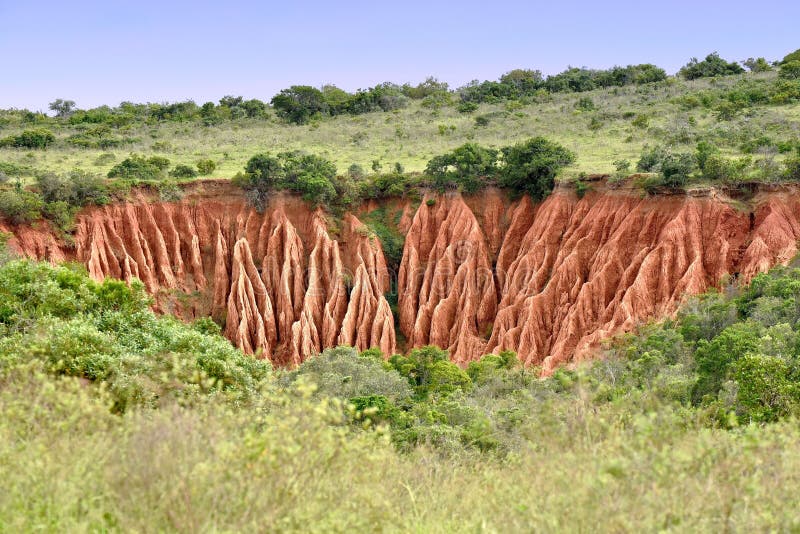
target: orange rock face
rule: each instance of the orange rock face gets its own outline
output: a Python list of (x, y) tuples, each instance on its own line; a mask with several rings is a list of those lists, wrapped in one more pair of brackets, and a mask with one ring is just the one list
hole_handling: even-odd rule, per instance
[[(788, 262), (796, 253), (800, 230), (800, 202), (792, 190), (758, 193), (752, 201), (753, 211), (739, 211), (716, 197), (671, 196), (643, 198), (636, 193), (601, 189), (578, 200), (572, 192), (559, 190), (538, 205), (527, 198), (513, 202), (495, 189), (467, 199), (456, 194), (425, 198), (416, 209), (411, 203), (394, 201), (398, 229), (407, 236), (395, 282), (377, 238), (354, 214), (346, 214), (336, 226), (321, 212), (290, 196), (275, 197), (264, 214), (253, 211), (231, 187), (215, 184), (216, 190), (174, 203), (150, 202), (143, 194), (130, 202), (88, 209), (80, 214), (73, 247), (60, 242), (47, 227), (15, 227), (0, 224), (0, 231), (13, 234), (9, 246), (28, 256), (54, 261), (75, 260), (84, 263), (92, 277), (140, 278), (155, 299), (156, 309), (188, 319), (210, 315), (224, 325), (223, 332), (239, 348), (282, 365), (294, 365), (326, 347), (347, 344), (363, 349), (378, 346), (385, 354), (431, 343), (448, 349), (454, 361), (464, 364), (486, 353), (513, 349), (525, 363), (541, 365), (545, 371), (589, 355), (603, 338), (630, 329), (644, 320), (673, 313), (686, 296), (707, 290), (729, 274), (746, 280), (778, 263)], [(398, 314), (395, 318), (385, 295), (397, 290)], [(396, 323), (406, 340), (398, 348)], [(362, 212), (382, 207), (376, 202), (362, 207)]]

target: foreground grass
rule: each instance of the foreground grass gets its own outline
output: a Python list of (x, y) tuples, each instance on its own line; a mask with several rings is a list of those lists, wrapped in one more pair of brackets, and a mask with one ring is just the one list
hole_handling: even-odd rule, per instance
[(353, 432), (344, 426), (337, 404), (313, 400), (308, 391), (272, 392), (262, 402), (237, 410), (215, 402), (111, 416), (102, 397), (73, 379), (56, 380), (29, 369), (4, 380), (0, 392), (0, 470), (5, 484), (0, 496), (0, 530), (9, 532), (38, 531), (300, 531), (307, 532), (356, 531), (479, 532), (538, 531), (785, 531), (800, 528), (800, 435), (796, 420), (765, 427), (748, 426), (732, 432), (695, 427), (682, 414), (669, 412), (633, 414), (622, 406), (597, 409), (581, 401), (555, 402), (524, 423), (525, 445), (505, 459), (467, 454), (446, 455), (422, 448), (408, 454), (398, 453), (380, 431)]
[(609, 358), (538, 380), (535, 370), (519, 368), (514, 354), (487, 355), (463, 370), (448, 362), (442, 350), (430, 346), (384, 361), (380, 352), (339, 347), (310, 358), (295, 370), (275, 370), (236, 351), (207, 319), (188, 325), (152, 314), (140, 286), (108, 280), (98, 285), (80, 268), (4, 258), (0, 258), (0, 532), (250, 532), (358, 532), (661, 531), (683, 532), (792, 531), (800, 530), (800, 342), (800, 269), (777, 268), (745, 285), (694, 299), (672, 319), (608, 343)]

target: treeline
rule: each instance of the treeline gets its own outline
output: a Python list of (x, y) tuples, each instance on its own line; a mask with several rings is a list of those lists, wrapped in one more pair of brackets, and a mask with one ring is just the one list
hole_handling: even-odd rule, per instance
[(253, 156), (248, 162), (244, 171), (234, 177), (233, 182), (244, 189), (252, 205), (261, 211), (265, 208), (270, 194), (277, 190), (288, 190), (301, 194), (306, 201), (335, 209), (349, 206), (362, 200), (404, 195), (424, 186), (438, 191), (459, 190), (472, 194), (487, 186), (494, 185), (505, 188), (516, 194), (528, 194), (537, 200), (546, 197), (554, 187), (555, 179), (561, 169), (575, 161), (575, 154), (558, 144), (540, 136), (499, 150), (480, 146), (475, 143), (467, 143), (448, 153), (432, 158), (422, 175), (405, 174), (401, 165), (397, 164), (391, 173), (381, 173), (380, 164), (373, 165), (373, 174), (369, 175), (359, 165), (352, 165), (345, 175), (337, 176), (336, 166), (323, 157), (299, 152), (286, 152), (275, 155), (264, 153)]
[[(199, 105), (191, 100), (173, 103), (155, 103), (139, 104), (124, 102), (115, 107), (103, 106), (86, 110), (79, 109), (74, 101), (59, 99), (51, 103), (49, 107), (59, 121), (75, 126), (100, 125), (117, 128), (139, 123), (180, 122), (191, 121), (211, 125), (230, 120), (267, 118), (270, 109), (289, 122), (303, 125), (313, 118), (346, 114), (356, 115), (378, 111), (390, 111), (403, 108), (413, 101), (420, 101), (425, 107), (436, 108), (447, 105), (455, 105), (463, 112), (473, 111), (478, 104), (534, 98), (553, 93), (590, 91), (594, 89), (656, 83), (669, 78), (665, 70), (653, 64), (638, 64), (601, 69), (569, 67), (562, 72), (546, 77), (538, 70), (516, 69), (504, 74), (496, 81), (473, 81), (462, 87), (451, 89), (448, 84), (431, 77), (416, 85), (387, 82), (351, 93), (332, 85), (325, 85), (320, 88), (304, 85), (295, 85), (282, 90), (268, 102), (239, 96), (224, 96), (218, 103), (208, 102)], [(800, 77), (800, 51), (795, 51), (778, 62), (770, 63), (764, 57), (746, 59), (740, 63), (725, 60), (715, 52), (700, 60), (693, 58), (679, 70), (678, 75), (686, 80), (743, 73), (746, 69), (752, 72), (766, 72), (778, 67), (782, 78), (793, 79)], [(45, 124), (53, 121), (46, 114), (25, 110), (6, 110), (0, 116), (0, 123)], [(91, 137), (106, 137), (106, 147), (129, 142), (124, 138), (113, 139), (99, 130), (78, 137), (72, 141), (78, 146), (100, 146)], [(23, 140), (21, 146), (10, 140), (2, 140), (0, 145), (35, 148)]]

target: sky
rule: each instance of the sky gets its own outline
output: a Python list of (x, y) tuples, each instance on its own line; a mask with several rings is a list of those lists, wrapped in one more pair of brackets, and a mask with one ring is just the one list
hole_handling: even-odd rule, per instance
[(604, 69), (618, 64), (654, 63), (673, 74), (692, 57), (703, 57), (714, 50), (730, 61), (762, 56), (773, 61), (800, 47), (800, 1), (606, 1), (580, 2), (557, 0), (547, 2), (498, 0), (447, 2), (409, 0), (395, 1), (229, 1), (111, 0), (98, 1), (0, 0), (0, 108), (23, 108), (46, 111), (48, 103), (58, 98), (75, 100), (80, 108), (124, 102), (162, 102), (192, 99), (200, 104), (234, 94), (268, 101), (278, 90), (296, 84), (319, 86), (330, 83), (350, 91), (386, 81), (417, 83), (432, 75), (457, 87), (474, 79), (495, 79), (513, 68), (530, 68), (553, 75), (570, 65)]

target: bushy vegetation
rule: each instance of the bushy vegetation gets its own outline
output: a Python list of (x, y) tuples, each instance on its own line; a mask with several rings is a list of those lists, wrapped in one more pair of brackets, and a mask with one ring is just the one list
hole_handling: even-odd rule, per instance
[(63, 175), (52, 173), (44, 173), (36, 176), (33, 190), (24, 189), (19, 181), (12, 184), (0, 184), (0, 216), (15, 224), (28, 224), (43, 218), (49, 220), (59, 231), (68, 232), (72, 228), (75, 212), (81, 207), (89, 205), (104, 205), (112, 199), (112, 192), (106, 182), (99, 176), (77, 170)]
[(309, 358), (295, 370), (280, 371), (238, 352), (218, 335), (218, 327), (206, 320), (190, 325), (150, 313), (140, 285), (111, 281), (97, 284), (78, 269), (4, 258), (0, 272), (0, 467), (6, 475), (0, 498), (0, 521), (7, 530), (259, 530), (265, 523), (285, 531), (388, 530), (533, 530), (547, 524), (555, 530), (655, 530), (659, 529), (720, 530), (733, 523), (749, 530), (790, 530), (800, 523), (798, 429), (792, 417), (799, 407), (797, 351), (800, 269), (781, 268), (755, 278), (751, 285), (702, 296), (683, 309), (675, 320), (647, 326), (612, 343), (605, 359), (541, 379), (509, 352), (485, 356), (463, 369), (451, 363), (442, 349), (426, 346), (386, 360), (380, 351), (338, 347)]
[(38, 129), (26, 130), (19, 134), (6, 137), (0, 140), (0, 147), (28, 148), (31, 149), (45, 149), (55, 141), (55, 136), (50, 130), (39, 128)]
[(183, 403), (192, 402), (199, 395), (221, 393), (235, 400), (255, 394), (259, 383), (271, 372), (268, 363), (245, 356), (219, 336), (206, 334), (205, 321), (194, 327), (169, 317), (158, 317), (149, 308), (150, 302), (141, 283), (126, 284), (110, 278), (100, 283), (93, 282), (79, 267), (52, 265), (24, 260), (6, 262), (0, 270), (0, 371), (31, 365), (50, 373), (104, 382), (116, 413), (137, 405), (155, 406), (170, 399)]
[(507, 188), (516, 194), (529, 194), (538, 199), (545, 198), (554, 187), (555, 178), (560, 170), (574, 161), (575, 155), (563, 147), (540, 136), (516, 145), (497, 150), (470, 143), (458, 147), (449, 153), (434, 157), (429, 161), (424, 174), (418, 177), (404, 174), (402, 166), (396, 164), (394, 173), (380, 173), (380, 166), (375, 166), (376, 173), (367, 177), (360, 167), (350, 168), (347, 174), (338, 176), (335, 165), (323, 157), (296, 152), (284, 153), (273, 156), (269, 154), (257, 154), (248, 161), (244, 173), (238, 173), (233, 182), (243, 188), (252, 205), (261, 211), (265, 208), (270, 192), (276, 190), (289, 190), (302, 194), (305, 200), (331, 208), (349, 206), (363, 199), (375, 199), (408, 194), (420, 186), (427, 186), (441, 192), (448, 190), (460, 190), (466, 193), (474, 193), (490, 185)]
[(736, 74), (740, 74), (744, 72), (744, 68), (736, 62), (729, 62), (721, 58), (717, 52), (708, 55), (701, 61), (696, 58), (692, 58), (679, 72), (680, 75), (689, 80), (706, 77), (722, 76)]
[(166, 158), (159, 156), (154, 156), (146, 157), (140, 154), (131, 154), (128, 158), (113, 166), (108, 173), (108, 178), (117, 178), (129, 180), (144, 180), (149, 181), (159, 179), (165, 177), (165, 171), (170, 167), (170, 161)]

